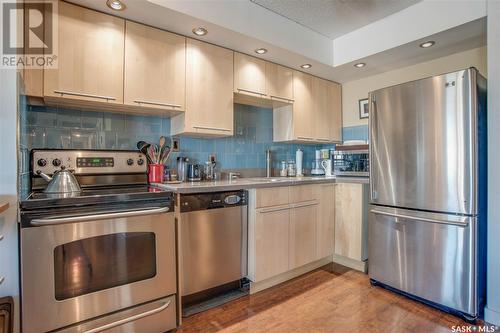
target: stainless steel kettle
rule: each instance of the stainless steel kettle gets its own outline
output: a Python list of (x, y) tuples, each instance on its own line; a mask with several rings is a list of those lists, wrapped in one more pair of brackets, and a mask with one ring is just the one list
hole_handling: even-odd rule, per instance
[(38, 176), (39, 175), (49, 183), (43, 193), (70, 193), (81, 192), (81, 188), (76, 178), (73, 173), (69, 170), (65, 169), (65, 167), (61, 165), (61, 170), (56, 171), (51, 177), (41, 171), (37, 171)]

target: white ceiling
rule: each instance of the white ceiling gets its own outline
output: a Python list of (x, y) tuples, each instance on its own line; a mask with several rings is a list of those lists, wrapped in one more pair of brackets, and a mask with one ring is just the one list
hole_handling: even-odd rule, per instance
[(402, 10), (422, 0), (249, 0), (252, 2), (308, 28), (332, 39), (340, 36)]

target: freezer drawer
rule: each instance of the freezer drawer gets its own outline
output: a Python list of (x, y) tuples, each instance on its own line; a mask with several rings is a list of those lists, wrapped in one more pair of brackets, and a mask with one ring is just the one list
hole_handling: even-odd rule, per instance
[(371, 205), (369, 219), (369, 272), (370, 278), (387, 285), (405, 292), (473, 316), (477, 316), (476, 253), (477, 253), (475, 237), (477, 230), (477, 222), (476, 218), (442, 214), (420, 212)]

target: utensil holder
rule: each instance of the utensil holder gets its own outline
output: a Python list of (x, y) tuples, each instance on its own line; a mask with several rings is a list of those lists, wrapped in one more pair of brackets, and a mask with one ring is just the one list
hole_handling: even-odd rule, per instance
[(149, 183), (163, 183), (164, 179), (164, 165), (162, 164), (149, 164), (148, 167), (148, 177)]

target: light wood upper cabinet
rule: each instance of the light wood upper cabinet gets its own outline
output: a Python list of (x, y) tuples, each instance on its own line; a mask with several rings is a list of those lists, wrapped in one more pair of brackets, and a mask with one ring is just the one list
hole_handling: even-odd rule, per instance
[(255, 218), (255, 223), (253, 232), (255, 236), (255, 244), (254, 249), (255, 253), (250, 256), (254, 258), (253, 266), (250, 270), (250, 278), (255, 282), (261, 281), (279, 274), (286, 272), (289, 268), (288, 264), (289, 260), (289, 227), (290, 213), (288, 209), (276, 208), (274, 209), (261, 209), (256, 211)]
[(335, 218), (335, 184), (322, 184), (318, 186), (318, 192), (319, 200), (317, 222), (317, 259), (324, 258), (333, 254), (334, 252)]
[(328, 110), (329, 120), (330, 125), (331, 123), (329, 136), (332, 141), (341, 142), (342, 140), (342, 100), (341, 85), (333, 82), (329, 82), (329, 100), (328, 104), (329, 106)]
[(240, 53), (234, 52), (234, 92), (253, 95), (259, 97), (265, 96), (267, 94), (266, 85), (266, 61)]
[(367, 185), (351, 183), (336, 183), (335, 188), (335, 254), (343, 256), (354, 260), (361, 261), (366, 259), (366, 244), (365, 244), (367, 229), (367, 213), (368, 187)]
[(171, 124), (171, 134), (188, 134), (200, 136), (233, 136), (233, 52), (227, 49), (191, 39), (187, 39), (186, 48), (186, 112), (173, 118)]
[(317, 234), (316, 236), (317, 211), (318, 203), (305, 203), (293, 207), (290, 211), (290, 254), (289, 269), (293, 269), (312, 262), (316, 260), (316, 244)]
[(265, 64), (267, 93), (270, 98), (276, 100), (282, 101), (288, 103), (293, 102), (294, 98), (293, 85), (293, 70), (273, 63), (267, 62)]
[(293, 92), (294, 96), (293, 113), (292, 117), (293, 121), (293, 139), (300, 141), (314, 141), (314, 133), (315, 117), (318, 115), (314, 112), (313, 99), (313, 76), (298, 71), (294, 71), (293, 76)]
[(322, 141), (327, 142), (331, 141), (330, 134), (330, 127), (333, 126), (331, 114), (332, 112), (331, 105), (330, 82), (314, 76), (313, 81), (313, 102), (315, 115), (314, 118), (314, 131), (313, 135), (316, 140), (322, 142)]
[(181, 111), (185, 109), (186, 55), (186, 38), (181, 36), (133, 22), (127, 21), (125, 33), (125, 62), (124, 103), (130, 105)]
[(123, 103), (124, 32), (125, 20), (61, 1), (58, 5), (59, 14), (58, 29), (58, 69), (45, 69), (44, 74), (44, 95), (89, 101), (96, 101), (112, 103)]

